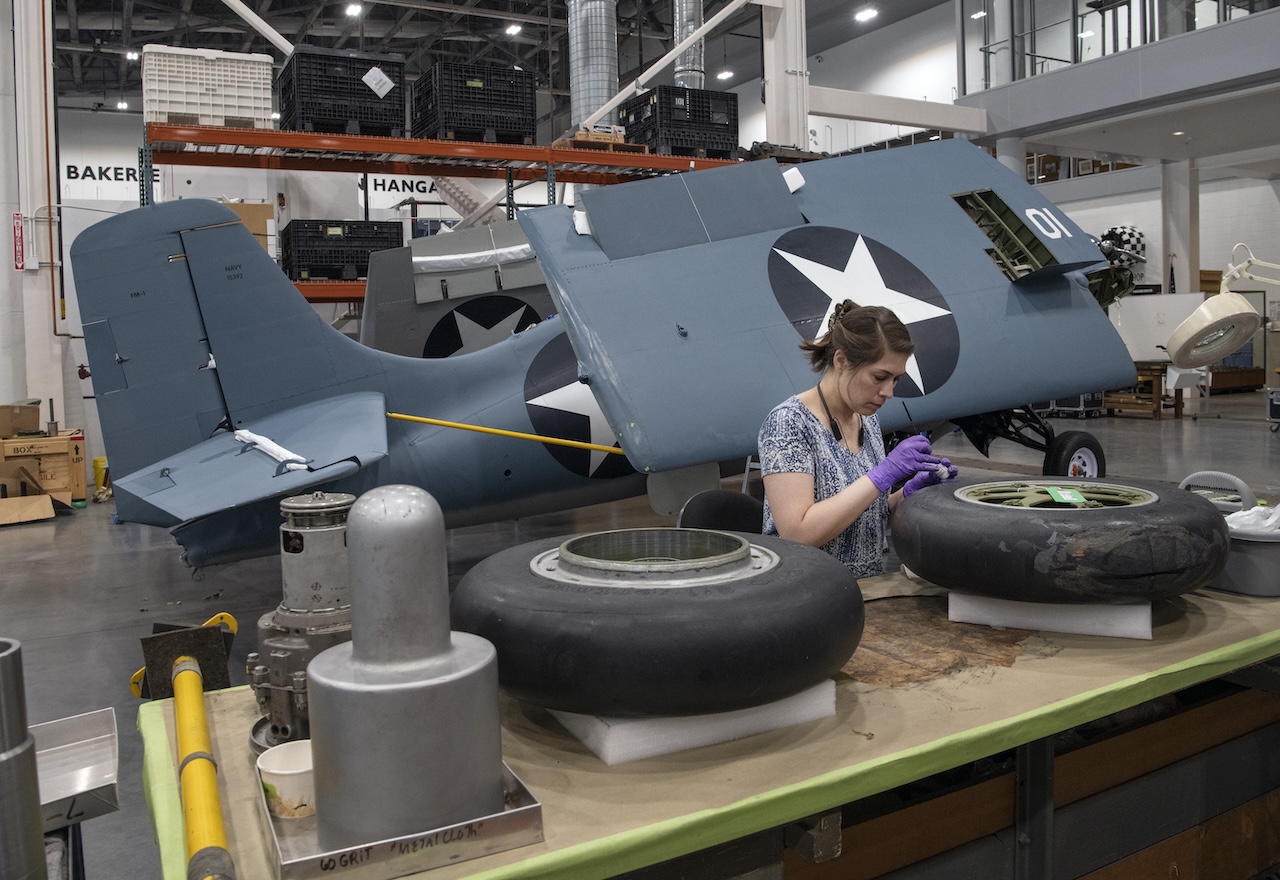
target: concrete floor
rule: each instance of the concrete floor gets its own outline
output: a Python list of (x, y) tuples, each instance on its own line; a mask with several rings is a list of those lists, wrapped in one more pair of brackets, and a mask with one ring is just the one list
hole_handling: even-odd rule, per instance
[[(153, 621), (198, 624), (219, 611), (235, 615), (241, 627), (230, 664), (233, 684), (245, 684), (244, 664), (259, 616), (274, 609), (281, 597), (279, 557), (247, 561), (193, 572), (181, 564), (177, 547), (165, 530), (129, 524), (112, 525), (112, 504), (91, 506), (48, 522), (1, 527), (0, 636), (22, 642), (29, 722), (37, 723), (110, 706), (115, 708), (119, 733), (121, 811), (86, 822), (83, 829), (87, 876), (139, 880), (159, 876), (159, 861), (141, 785), (142, 746), (135, 725), (138, 702), (129, 694), (128, 677), (143, 664), (139, 638), (150, 634)], [(1176, 483), (1195, 470), (1219, 470), (1237, 475), (1272, 503), (1280, 502), (1280, 435), (1268, 430), (1265, 392), (1220, 395), (1212, 398), (1212, 418), (1155, 421), (1136, 417), (1106, 417), (1084, 420), (1054, 419), (1056, 430), (1087, 430), (1099, 438), (1107, 456), (1108, 474)], [(450, 576), (454, 582), (474, 563), (503, 548), (544, 537), (592, 530), (672, 523), (652, 513), (643, 498), (618, 503), (458, 530), (449, 536)], [(951, 456), (965, 473), (1039, 473), (1039, 455), (1005, 440), (995, 443), (989, 460), (983, 459), (962, 436), (954, 433), (935, 442), (939, 454)]]

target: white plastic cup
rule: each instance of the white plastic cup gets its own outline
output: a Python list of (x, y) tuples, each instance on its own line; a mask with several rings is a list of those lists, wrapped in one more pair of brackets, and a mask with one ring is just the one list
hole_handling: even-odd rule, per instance
[(310, 740), (298, 740), (284, 743), (266, 750), (258, 758), (256, 763), (270, 813), (278, 818), (300, 818), (315, 815), (314, 783)]

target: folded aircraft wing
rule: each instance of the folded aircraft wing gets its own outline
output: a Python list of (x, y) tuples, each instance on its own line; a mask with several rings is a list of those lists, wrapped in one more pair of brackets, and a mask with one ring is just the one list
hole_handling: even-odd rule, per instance
[(136, 471), (112, 480), (122, 518), (166, 527), (273, 497), (296, 494), (350, 475), (387, 456), (386, 406), (381, 392), (357, 392), (300, 405), (245, 424), (233, 433), (227, 431)]
[(581, 213), (556, 205), (520, 213), (519, 220), (534, 247), (579, 362), (581, 379), (590, 385), (630, 461), (640, 471), (659, 471), (754, 454), (759, 426), (772, 406), (817, 381), (799, 344), (824, 332), (833, 306), (844, 299), (891, 308), (908, 326), (917, 349), (893, 399), (880, 412), (881, 427), (888, 432), (1132, 383), (1133, 364), (1119, 336), (1088, 290), (1082, 271), (1105, 262), (1095, 243), (1039, 192), (970, 143), (949, 141), (805, 163), (785, 172), (773, 161), (754, 162), (583, 191)]

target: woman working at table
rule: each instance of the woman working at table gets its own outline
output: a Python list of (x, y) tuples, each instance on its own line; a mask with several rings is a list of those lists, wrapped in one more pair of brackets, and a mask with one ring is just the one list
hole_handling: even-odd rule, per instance
[[(929, 440), (923, 435), (912, 436), (885, 453), (877, 412), (893, 395), (896, 382), (904, 373), (915, 347), (905, 326), (887, 307), (860, 307), (848, 300), (836, 306), (826, 334), (802, 345), (820, 378), (816, 386), (784, 400), (766, 417), (759, 436), (759, 450), (765, 493), (764, 533), (822, 548), (842, 561), (859, 577), (881, 574), (886, 520), (901, 499), (926, 486), (956, 477), (957, 470), (948, 460), (932, 456)], [(892, 487), (905, 480), (897, 492)]]

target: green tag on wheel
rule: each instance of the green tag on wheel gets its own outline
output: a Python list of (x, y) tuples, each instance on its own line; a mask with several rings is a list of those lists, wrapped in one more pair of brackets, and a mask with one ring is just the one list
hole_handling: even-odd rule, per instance
[(1049, 486), (1046, 490), (1053, 500), (1060, 503), (1081, 503), (1085, 502), (1084, 496), (1078, 491), (1073, 489)]

